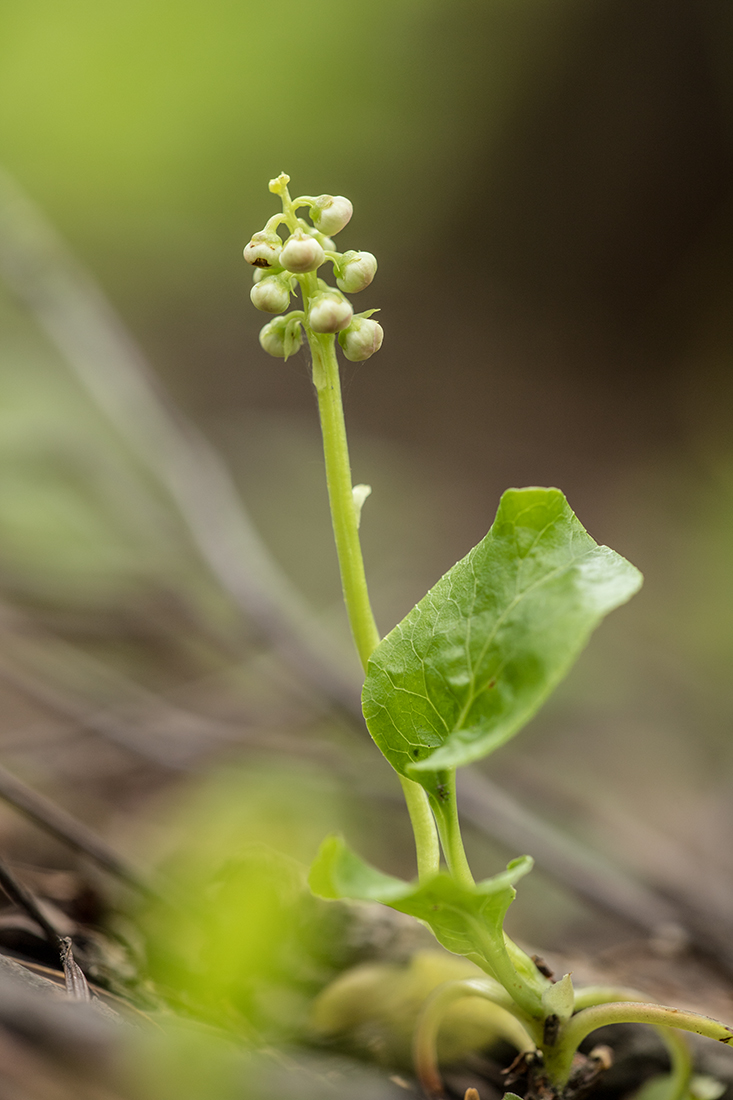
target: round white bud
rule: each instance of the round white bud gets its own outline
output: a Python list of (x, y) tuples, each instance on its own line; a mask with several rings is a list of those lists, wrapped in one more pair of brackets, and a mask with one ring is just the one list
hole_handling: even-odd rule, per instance
[(344, 298), (333, 292), (320, 294), (314, 299), (310, 309), (308, 324), (313, 331), (319, 333), (332, 333), (339, 332), (349, 325), (353, 316), (353, 309), (350, 303)]
[(298, 228), (286, 241), (280, 254), (279, 261), (282, 266), (293, 273), (301, 274), (315, 270), (324, 262), (325, 258), (324, 250), (315, 238), (306, 234)]
[(290, 291), (288, 285), (283, 279), (275, 275), (270, 275), (258, 281), (252, 288), (250, 294), (251, 301), (257, 309), (270, 313), (277, 314), (281, 313), (288, 308), (290, 301)]
[(353, 212), (352, 203), (347, 198), (340, 196), (321, 195), (316, 199), (311, 211), (311, 219), (318, 230), (328, 236), (338, 233), (349, 221)]
[(340, 265), (340, 274), (336, 280), (338, 287), (346, 293), (356, 293), (367, 287), (372, 281), (377, 270), (377, 261), (374, 255), (365, 251), (350, 251), (345, 253)]
[(261, 347), (269, 354), (275, 357), (286, 359), (297, 351), (302, 343), (303, 337), (302, 330), (299, 323), (294, 323), (290, 317), (278, 317), (264, 326), (260, 331), (259, 340)]
[(259, 341), (262, 348), (269, 354), (275, 357), (284, 358), (285, 354), (285, 344), (284, 340), (285, 332), (284, 319), (280, 319), (270, 322), (263, 327), (259, 334)]
[(338, 339), (345, 356), (350, 361), (357, 362), (366, 360), (381, 347), (384, 333), (382, 328), (377, 322), (367, 318), (357, 317), (351, 323), (348, 328), (340, 332)]
[(255, 234), (244, 249), (244, 258), (250, 264), (258, 268), (268, 268), (278, 265), (282, 245), (282, 241), (278, 234), (273, 231), (262, 231)]

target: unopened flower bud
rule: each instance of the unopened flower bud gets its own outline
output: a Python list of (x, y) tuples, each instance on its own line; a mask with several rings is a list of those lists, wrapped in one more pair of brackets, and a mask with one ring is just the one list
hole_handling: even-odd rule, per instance
[(346, 299), (335, 293), (331, 292), (322, 294), (316, 297), (311, 306), (308, 323), (313, 331), (319, 333), (332, 333), (339, 332), (349, 325), (353, 316), (353, 309), (351, 305)]
[(316, 199), (311, 211), (311, 219), (318, 230), (327, 235), (337, 234), (349, 221), (353, 212), (352, 203), (347, 198), (340, 196), (321, 195)]
[(275, 314), (281, 313), (288, 308), (290, 301), (290, 291), (286, 281), (276, 275), (269, 275), (257, 281), (250, 291), (251, 302), (260, 310)]
[(353, 319), (349, 327), (340, 332), (338, 339), (345, 356), (349, 361), (357, 362), (366, 360), (381, 347), (384, 333), (382, 327), (375, 321), (361, 316)]
[(377, 260), (373, 254), (363, 251), (350, 251), (345, 253), (340, 264), (340, 274), (336, 281), (339, 288), (346, 293), (355, 293), (367, 287), (372, 281), (377, 269)]
[(270, 322), (261, 329), (259, 335), (259, 341), (262, 348), (269, 354), (276, 357), (284, 357), (284, 331), (283, 327), (275, 322)]
[(244, 258), (250, 264), (259, 268), (268, 268), (278, 265), (282, 246), (282, 240), (276, 232), (266, 230), (255, 234), (244, 249)]
[(285, 243), (280, 254), (279, 261), (282, 266), (293, 273), (301, 274), (315, 270), (325, 261), (324, 250), (315, 238), (306, 234), (298, 228), (288, 239)]
[(286, 359), (300, 348), (303, 338), (302, 330), (299, 323), (291, 317), (278, 317), (264, 326), (261, 330), (259, 336), (260, 345), (269, 354), (275, 357)]

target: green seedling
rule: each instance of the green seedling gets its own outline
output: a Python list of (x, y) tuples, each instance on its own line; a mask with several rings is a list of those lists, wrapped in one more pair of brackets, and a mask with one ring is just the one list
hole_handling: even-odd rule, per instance
[[(377, 901), (427, 923), (442, 946), (473, 961), (486, 977), (445, 982), (427, 1001), (415, 1032), (414, 1053), (417, 1073), (429, 1094), (441, 1092), (435, 1042), (444, 1013), (462, 997), (489, 1000), (504, 1019), (503, 1034), (511, 1036), (529, 1079), (529, 1095), (569, 1099), (587, 1090), (610, 1061), (606, 1047), (580, 1057), (578, 1047), (595, 1030), (610, 1023), (639, 1022), (657, 1026), (670, 1052), (671, 1072), (659, 1085), (654, 1100), (685, 1100), (690, 1096), (691, 1062), (681, 1029), (733, 1045), (733, 1030), (707, 1017), (651, 1003), (630, 989), (606, 988), (574, 989), (570, 975), (553, 982), (502, 929), (519, 880), (533, 868), (529, 855), (513, 860), (504, 871), (477, 883), (472, 875), (461, 838), (455, 791), (456, 768), (490, 755), (523, 727), (569, 670), (602, 618), (640, 589), (642, 574), (612, 549), (595, 544), (557, 488), (508, 489), (502, 496), (494, 522), (484, 539), (456, 564), (384, 639), (380, 639), (371, 609), (359, 539), (360, 512), (369, 489), (352, 485), (335, 342), (350, 361), (364, 361), (380, 348), (384, 334), (371, 309), (356, 315), (347, 296), (368, 287), (376, 273), (377, 262), (369, 252), (338, 252), (331, 238), (348, 224), (353, 208), (346, 198), (329, 196), (290, 198), (284, 173), (268, 185), (283, 205), (244, 249), (245, 259), (255, 267), (252, 300), (259, 309), (278, 315), (261, 329), (260, 344), (269, 354), (286, 359), (308, 341), (322, 428), (327, 484), (345, 603), (356, 647), (364, 669), (363, 711), (370, 734), (399, 777), (415, 836), (418, 876), (408, 883), (371, 868), (336, 835), (325, 840), (310, 872), (310, 888), (321, 898)], [(332, 265), (336, 286), (329, 285), (318, 273), (325, 264)], [(287, 313), (291, 295), (300, 290), (303, 307)]]

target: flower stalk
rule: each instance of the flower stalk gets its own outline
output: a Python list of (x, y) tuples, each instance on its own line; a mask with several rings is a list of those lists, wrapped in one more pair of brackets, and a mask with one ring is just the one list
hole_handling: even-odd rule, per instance
[[(303, 308), (268, 323), (260, 333), (260, 344), (269, 354), (286, 359), (300, 348), (303, 330), (312, 355), (312, 378), (317, 397), (323, 444), (327, 486), (344, 601), (354, 642), (364, 671), (380, 639), (370, 602), (359, 534), (361, 504), (354, 496), (335, 341), (336, 332), (346, 359), (364, 362), (382, 346), (383, 329), (369, 318), (373, 310), (355, 316), (344, 291), (357, 292), (369, 286), (377, 270), (377, 259), (369, 252), (338, 253), (329, 237), (345, 227), (354, 211), (351, 202), (342, 196), (303, 196), (292, 201), (288, 189), (289, 177), (284, 173), (270, 182), (270, 190), (281, 197), (283, 208), (245, 248), (245, 257), (255, 268), (254, 304), (261, 310), (280, 305), (283, 296), (279, 288), (293, 280), (300, 286)], [(419, 880), (425, 880), (439, 872), (440, 849), (436, 827), (425, 790), (418, 784), (401, 776), (401, 783), (415, 838)], [(316, 274), (328, 257), (337, 275), (338, 289), (329, 287)], [(296, 212), (307, 206), (314, 224), (311, 228)], [(284, 244), (276, 230), (284, 224), (291, 232)], [(265, 292), (255, 293), (264, 281), (268, 285)]]

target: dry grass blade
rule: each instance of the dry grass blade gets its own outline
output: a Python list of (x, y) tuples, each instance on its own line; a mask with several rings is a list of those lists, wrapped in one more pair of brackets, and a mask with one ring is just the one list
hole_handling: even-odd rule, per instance
[(29, 982), (3, 971), (3, 979), (0, 983), (0, 1029), (21, 1039), (31, 1047), (78, 1069), (97, 1069), (107, 1063), (119, 1034), (118, 1027), (89, 1006), (71, 1003), (65, 998), (51, 995), (53, 991), (45, 990), (39, 979)]
[(63, 937), (60, 942), (60, 951), (67, 993), (74, 999), (84, 1001), (91, 1001), (91, 992), (84, 973), (76, 962), (73, 953), (72, 940), (68, 937)]
[(118, 855), (110, 846), (85, 825), (13, 775), (4, 768), (0, 766), (0, 797), (25, 814), (46, 830), (71, 847), (87, 856), (104, 869), (127, 883), (141, 893), (151, 895), (155, 892), (145, 881), (143, 876)]
[(56, 945), (62, 940), (63, 933), (45, 913), (35, 897), (16, 877), (4, 861), (0, 860), (0, 886), (12, 902), (27, 913), (30, 918), (40, 927), (51, 944)]

